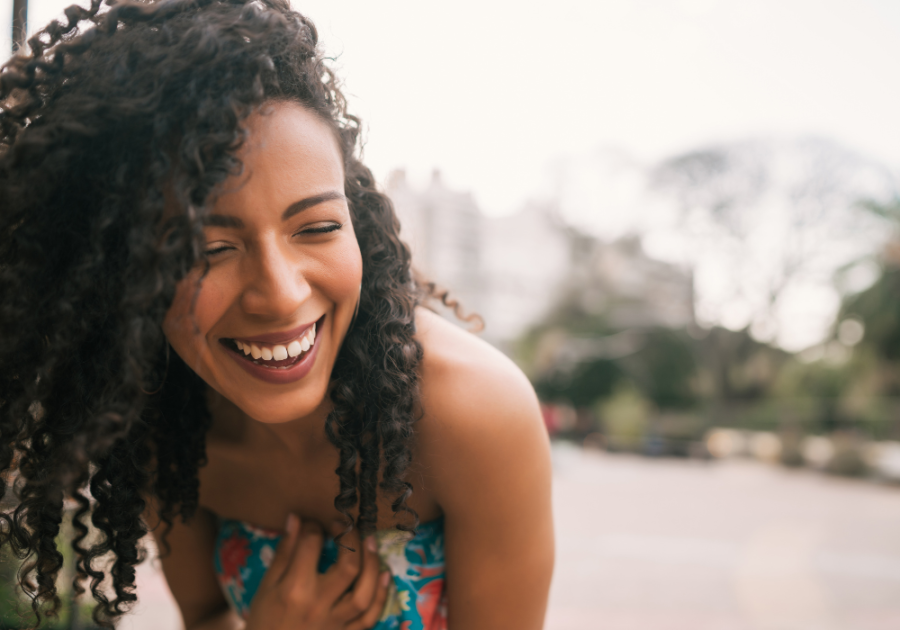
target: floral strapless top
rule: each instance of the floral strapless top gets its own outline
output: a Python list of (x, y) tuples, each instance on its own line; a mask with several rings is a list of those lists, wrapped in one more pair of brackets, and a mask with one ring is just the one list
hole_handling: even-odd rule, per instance
[[(373, 630), (447, 630), (447, 610), (444, 583), (444, 521), (440, 519), (420, 525), (415, 535), (393, 529), (379, 531), (375, 533), (382, 568), (390, 571), (393, 579), (383, 613)], [(241, 521), (229, 519), (219, 519), (219, 529), (215, 547), (214, 566), (220, 584), (230, 605), (241, 616), (246, 618), (253, 598), (267, 569), (272, 561), (281, 533), (277, 531), (256, 527)], [(321, 574), (337, 560), (337, 546), (332, 538), (325, 541), (318, 568)]]

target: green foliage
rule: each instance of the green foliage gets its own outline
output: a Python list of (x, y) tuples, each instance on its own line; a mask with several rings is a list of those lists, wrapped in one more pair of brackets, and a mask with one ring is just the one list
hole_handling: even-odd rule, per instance
[(862, 321), (865, 327), (864, 344), (875, 349), (878, 355), (888, 361), (900, 361), (900, 268), (886, 268), (877, 282), (866, 290), (845, 300), (841, 310), (841, 317), (856, 316)]
[[(883, 274), (870, 288), (844, 299), (835, 326), (850, 316), (861, 321), (865, 331), (862, 341), (850, 348), (847, 335), (827, 341), (818, 349), (820, 357), (813, 361), (814, 351), (799, 357), (754, 339), (748, 329), (736, 331), (720, 328), (687, 330), (645, 325), (627, 328), (629, 321), (615, 308), (630, 299), (646, 310), (659, 306), (632, 293), (615, 294), (615, 283), (589, 266), (543, 323), (521, 339), (518, 358), (542, 399), (596, 412), (608, 444), (614, 448), (640, 449), (654, 440), (695, 440), (708, 426), (716, 424), (742, 429), (776, 432), (796, 446), (785, 457), (796, 464), (802, 437), (811, 434), (846, 434), (858, 439), (900, 439), (900, 298), (900, 200), (868, 209), (895, 224), (897, 238), (881, 255)], [(721, 169), (714, 156), (693, 155), (690, 162), (704, 173)], [(843, 463), (844, 475), (856, 465), (849, 454)], [(695, 173), (683, 164), (676, 170), (690, 179)], [(657, 321), (650, 316), (635, 321)], [(588, 299), (598, 293), (603, 300)], [(597, 251), (606, 245), (592, 244)]]
[[(543, 400), (565, 402), (575, 407), (590, 407), (597, 401), (613, 394), (615, 388), (626, 378), (654, 405), (663, 409), (687, 409), (696, 405), (698, 397), (694, 383), (698, 368), (690, 338), (683, 331), (655, 328), (635, 333), (640, 340), (638, 349), (620, 358), (595, 358), (579, 362), (567, 369), (546, 369), (533, 380), (537, 392)], [(568, 336), (567, 343), (578, 343)], [(593, 339), (604, 339), (599, 335)], [(538, 344), (532, 341), (532, 348)]]
[(661, 328), (646, 331), (644, 345), (638, 353), (622, 360), (625, 370), (637, 384), (642, 393), (660, 409), (686, 409), (695, 406), (699, 399), (692, 383), (698, 368), (690, 338), (684, 331)]
[(622, 450), (635, 451), (640, 450), (644, 438), (648, 431), (651, 416), (654, 412), (653, 406), (631, 382), (624, 381), (616, 389), (614, 393), (609, 399), (599, 402), (596, 406), (596, 411), (604, 430), (608, 446), (614, 450)]
[(571, 372), (556, 371), (546, 377), (536, 380), (534, 384), (537, 394), (544, 400), (566, 402), (574, 407), (589, 407), (597, 400), (611, 394), (615, 385), (622, 378), (622, 372), (615, 362), (607, 360), (596, 360), (580, 364)]

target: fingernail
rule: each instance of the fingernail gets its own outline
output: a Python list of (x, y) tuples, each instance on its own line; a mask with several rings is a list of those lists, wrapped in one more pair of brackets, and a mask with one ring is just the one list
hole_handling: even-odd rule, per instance
[(390, 580), (391, 576), (390, 572), (386, 571), (381, 574), (380, 579), (380, 585), (385, 588), (388, 584)]
[(297, 517), (293, 514), (289, 514), (287, 518), (286, 524), (285, 528), (288, 535), (292, 535), (297, 532), (298, 521)]
[(373, 553), (377, 551), (377, 544), (374, 536), (370, 536), (366, 538), (365, 544), (368, 550)]

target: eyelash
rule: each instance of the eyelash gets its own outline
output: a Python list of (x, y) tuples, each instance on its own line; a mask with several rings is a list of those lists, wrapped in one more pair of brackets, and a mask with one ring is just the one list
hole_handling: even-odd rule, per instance
[(203, 256), (208, 258), (222, 252), (226, 251), (231, 248), (227, 246), (221, 247), (209, 250), (203, 252)]
[[(339, 230), (343, 227), (343, 224), (335, 223), (326, 226), (315, 228), (309, 228), (302, 230), (295, 234), (295, 236), (305, 234), (324, 234)], [(228, 249), (232, 249), (228, 245), (210, 250), (204, 252), (204, 256), (209, 257), (228, 250)]]
[(329, 233), (340, 229), (344, 226), (339, 223), (335, 223), (321, 227), (304, 229), (296, 234), (320, 234)]

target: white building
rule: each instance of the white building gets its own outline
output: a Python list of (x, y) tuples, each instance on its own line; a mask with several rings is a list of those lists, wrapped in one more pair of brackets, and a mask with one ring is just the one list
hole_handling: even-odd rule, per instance
[(402, 227), (401, 237), (412, 247), (414, 267), (427, 278), (450, 290), (466, 311), (479, 313), (485, 321), (484, 338), (502, 347), (539, 319), (554, 302), (571, 267), (567, 232), (553, 217), (552, 209), (534, 204), (509, 217), (493, 218), (483, 216), (471, 195), (449, 190), (435, 171), (430, 184), (422, 190), (412, 189), (403, 171), (395, 171), (388, 179), (387, 192), (393, 201)]
[(424, 190), (413, 189), (403, 171), (396, 171), (388, 179), (387, 192), (393, 201), (402, 226), (401, 236), (412, 248), (414, 267), (427, 278), (450, 290), (466, 312), (477, 312), (485, 320), (484, 338), (502, 348), (542, 319), (564, 296), (579, 295), (587, 312), (605, 313), (614, 327), (684, 326), (693, 320), (691, 276), (667, 264), (648, 258), (635, 237), (606, 244), (568, 228), (560, 221), (554, 204), (531, 202), (514, 215), (496, 218), (483, 216), (471, 195), (448, 190), (436, 171)]

